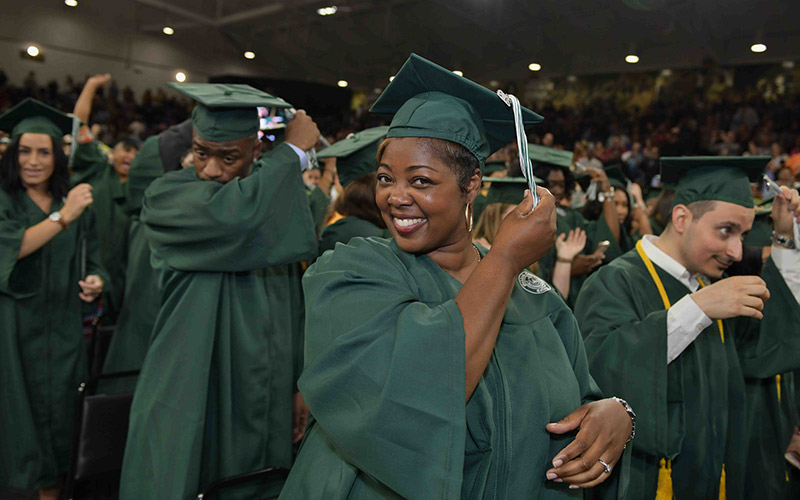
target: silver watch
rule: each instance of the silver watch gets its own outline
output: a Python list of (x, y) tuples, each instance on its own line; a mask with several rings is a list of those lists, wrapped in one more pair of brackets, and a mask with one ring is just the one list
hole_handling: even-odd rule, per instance
[(626, 412), (629, 416), (631, 418), (632, 428), (631, 434), (626, 442), (626, 446), (635, 437), (636, 429), (636, 414), (628, 403), (624, 400), (620, 398), (616, 397), (612, 397), (612, 399), (620, 403), (624, 408)]
[(66, 221), (64, 220), (62, 215), (60, 211), (56, 211), (52, 213), (48, 216), (48, 217), (50, 221), (57, 223), (65, 230), (67, 229), (68, 225)]
[(772, 238), (772, 244), (788, 249), (796, 249), (795, 239), (791, 238), (780, 235), (773, 231)]

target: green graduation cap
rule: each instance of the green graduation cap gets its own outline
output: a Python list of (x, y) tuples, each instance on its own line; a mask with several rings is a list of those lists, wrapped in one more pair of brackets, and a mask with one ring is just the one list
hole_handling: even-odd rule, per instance
[(335, 143), (318, 153), (317, 157), (321, 159), (332, 157), (337, 158), (337, 169), (341, 184), (345, 186), (365, 174), (376, 171), (377, 167), (377, 150), (382, 140), (386, 137), (389, 126), (382, 126), (363, 130)]
[(746, 157), (661, 157), (661, 179), (663, 183), (677, 183), (674, 205), (681, 204), (687, 205), (693, 202), (705, 200), (728, 201), (751, 209), (754, 205), (750, 183), (758, 181), (771, 157), (767, 156), (749, 156)]
[(282, 99), (271, 95), (245, 84), (223, 84), (193, 83), (181, 84), (170, 82), (166, 85), (198, 102), (192, 113), (193, 127), (201, 137), (209, 141), (222, 142), (255, 135), (259, 129), (259, 120), (257, 107), (288, 108), (293, 106)]
[(772, 237), (773, 229), (771, 217), (771, 203), (766, 206), (762, 205), (756, 206), (756, 215), (751, 230), (745, 236), (743, 240), (744, 245), (764, 247), (772, 245)]
[(62, 112), (57, 109), (32, 98), (27, 98), (0, 116), (0, 130), (10, 133), (12, 140), (24, 133), (35, 133), (46, 134), (61, 141), (63, 136), (72, 132), (73, 122), (73, 116)]
[[(392, 119), (387, 137), (421, 137), (447, 140), (464, 146), (480, 161), (481, 169), (492, 152), (515, 140), (516, 132), (513, 110), (496, 93), (478, 84), (458, 75), (415, 54), (411, 55), (369, 111), (377, 115)], [(525, 130), (542, 121), (542, 116), (522, 107), (522, 119)]]
[(626, 190), (628, 186), (628, 179), (621, 169), (618, 164), (612, 164), (604, 167), (605, 172), (609, 180), (609, 183), (617, 189), (621, 189)]
[(569, 169), (572, 165), (573, 153), (572, 151), (563, 150), (550, 147), (533, 144), (528, 144), (528, 155), (534, 167), (545, 166), (556, 166)]
[[(523, 200), (525, 191), (528, 187), (527, 180), (523, 177), (484, 177), (483, 180), (491, 183), (486, 198), (486, 204), (498, 203), (518, 205)], [(542, 184), (542, 180), (538, 178), (534, 178), (537, 184)]]

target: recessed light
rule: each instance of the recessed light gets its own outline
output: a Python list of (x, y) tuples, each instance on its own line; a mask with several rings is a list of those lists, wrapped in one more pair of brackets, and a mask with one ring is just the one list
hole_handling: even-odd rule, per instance
[(625, 61), (630, 64), (635, 64), (639, 62), (639, 56), (638, 56), (634, 54), (630, 54), (625, 57)]
[(327, 16), (335, 14), (338, 10), (337, 6), (327, 6), (329, 7), (325, 7), (317, 9), (317, 13), (321, 16)]
[(175, 79), (176, 81), (181, 83), (186, 81), (187, 77), (185, 73), (180, 71), (175, 74)]
[(537, 63), (530, 63), (528, 67), (529, 70), (534, 72), (539, 71), (542, 69), (541, 65)]
[(767, 50), (767, 46), (765, 44), (761, 43), (755, 43), (757, 44), (753, 44), (750, 48), (751, 51), (755, 53), (761, 53), (766, 51)]
[(396, 76), (390, 76), (389, 78), (389, 82), (392, 82), (395, 77)]
[(26, 48), (26, 53), (31, 57), (37, 57), (40, 53), (40, 51), (38, 47), (34, 45), (31, 45)]
[(255, 58), (255, 53), (251, 51), (247, 51), (245, 52), (244, 53), (244, 57), (251, 60)]
[(344, 88), (348, 86), (348, 82), (344, 80), (339, 80), (337, 83), (338, 86), (342, 88)]
[(64, 1), (65, 5), (66, 5), (70, 7), (75, 7), (78, 5), (78, 1), (76, 0), (66, 0)]
[(463, 76), (463, 72), (459, 70), (453, 70), (453, 73), (459, 76)]
[(174, 30), (173, 28), (169, 26), (165, 26), (164, 28), (163, 26), (162, 32), (166, 35), (172, 35), (174, 34)]

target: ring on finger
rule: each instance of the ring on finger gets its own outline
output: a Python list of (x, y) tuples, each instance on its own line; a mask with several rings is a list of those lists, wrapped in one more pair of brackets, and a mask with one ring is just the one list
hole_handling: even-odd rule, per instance
[(611, 467), (606, 462), (601, 459), (598, 459), (599, 463), (603, 465), (604, 469), (603, 473), (610, 474), (612, 471)]

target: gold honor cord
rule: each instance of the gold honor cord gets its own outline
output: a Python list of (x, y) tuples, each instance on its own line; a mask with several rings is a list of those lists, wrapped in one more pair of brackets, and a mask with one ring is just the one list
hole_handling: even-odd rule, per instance
[[(674, 497), (672, 479), (671, 475), (672, 469), (671, 459), (661, 458), (659, 468), (656, 500), (672, 500)], [(636, 251), (642, 260), (658, 290), (666, 311), (670, 309), (671, 304), (667, 295), (666, 291), (660, 278), (657, 274), (654, 266), (644, 250), (641, 239), (636, 244)], [(726, 477), (725, 464), (723, 463), (720, 479), (720, 486), (718, 500), (726, 500)], [(722, 342), (724, 344), (724, 334), (721, 320), (717, 320)], [(699, 278), (698, 279), (701, 288), (705, 286)]]

